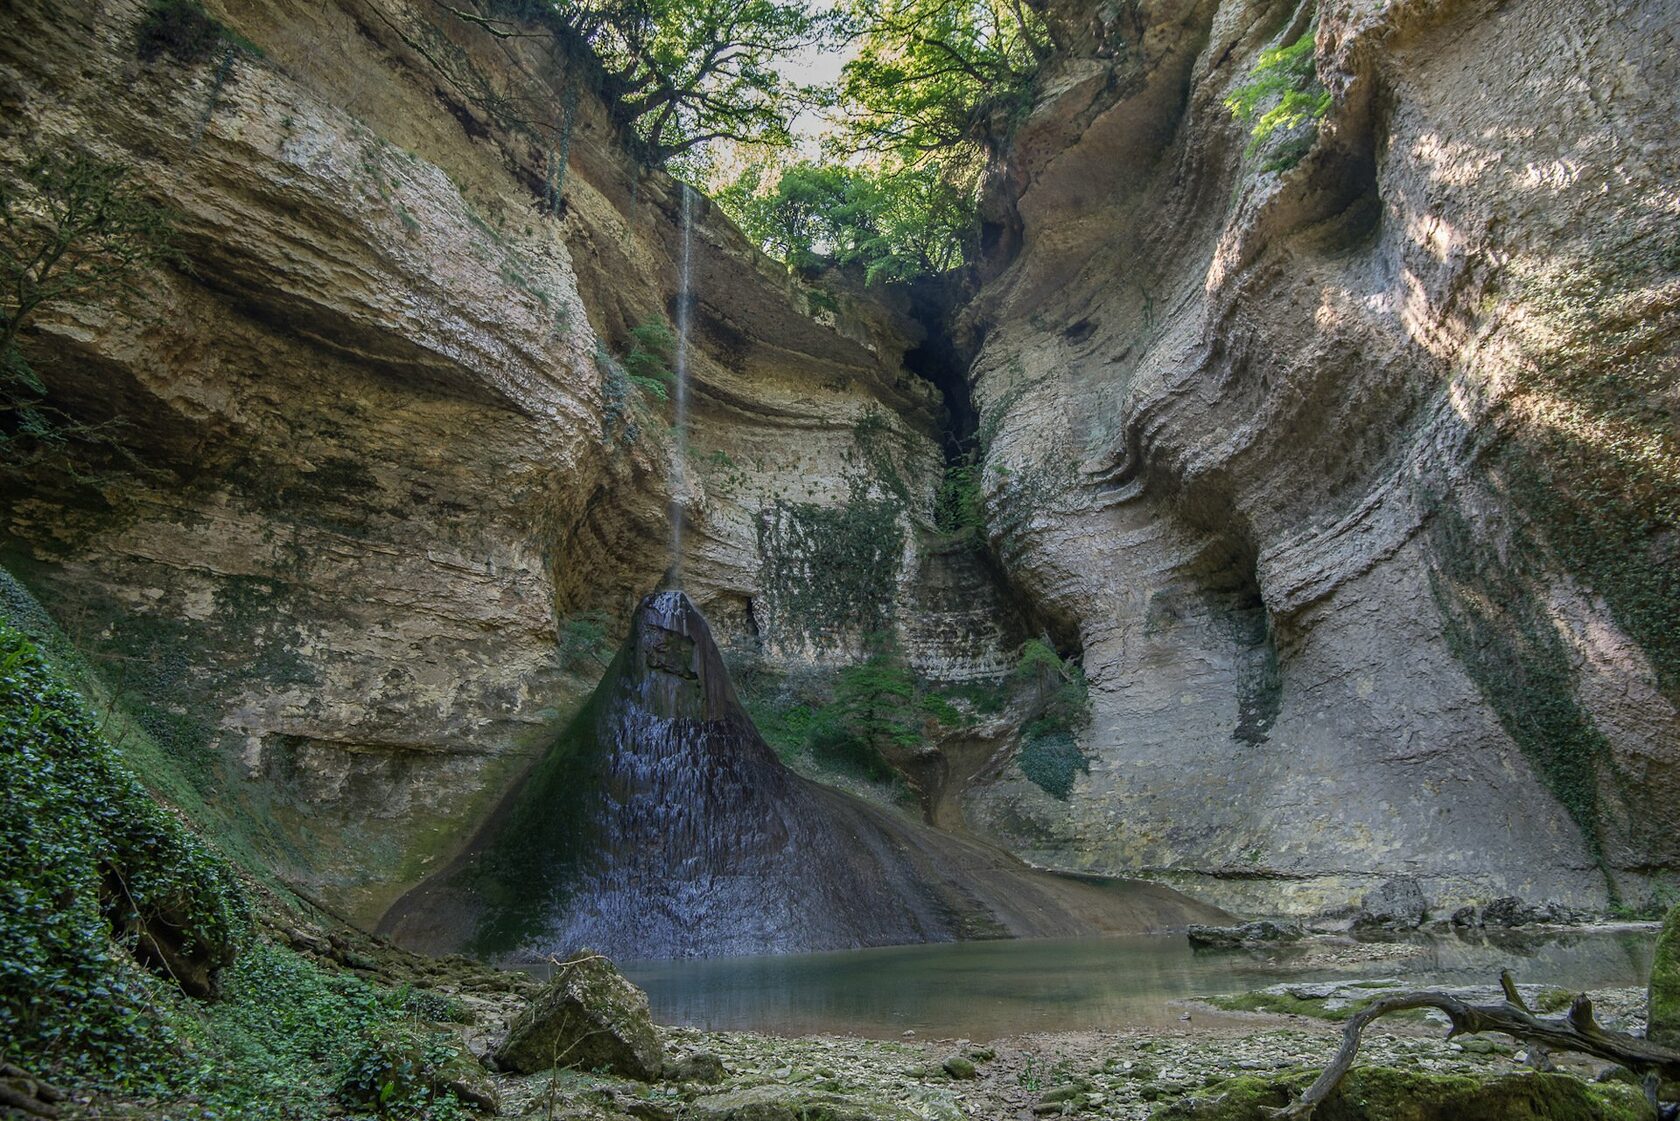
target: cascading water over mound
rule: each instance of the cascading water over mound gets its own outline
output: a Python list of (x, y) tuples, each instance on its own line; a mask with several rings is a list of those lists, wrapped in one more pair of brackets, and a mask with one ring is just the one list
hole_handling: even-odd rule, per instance
[(919, 826), (799, 777), (782, 766), (743, 711), (704, 618), (682, 592), (666, 590), (643, 599), (626, 642), (584, 712), (499, 809), (461, 859), (399, 900), (380, 926), (400, 943), (430, 953), (465, 950), (505, 962), (536, 960), (585, 945), (625, 958), (675, 957), (797, 951), (1013, 935), (1067, 935), (1159, 929), (1219, 915), (1166, 889), (1140, 884), (1089, 881), (1040, 873), (993, 849)]

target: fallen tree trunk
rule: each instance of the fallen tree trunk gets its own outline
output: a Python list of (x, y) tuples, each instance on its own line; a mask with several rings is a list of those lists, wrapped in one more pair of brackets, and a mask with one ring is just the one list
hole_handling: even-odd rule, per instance
[(1500, 975), (1506, 1000), (1494, 1005), (1473, 1005), (1444, 992), (1424, 991), (1397, 994), (1377, 999), (1348, 1019), (1340, 1047), (1328, 1067), (1296, 1101), (1283, 1108), (1266, 1111), (1273, 1117), (1298, 1121), (1311, 1118), (1317, 1107), (1328, 1097), (1355, 1061), (1365, 1028), (1379, 1017), (1406, 1010), (1434, 1008), (1446, 1014), (1452, 1025), (1447, 1037), (1498, 1031), (1532, 1046), (1589, 1055), (1624, 1066), (1644, 1079), (1647, 1094), (1655, 1108), (1658, 1081), (1680, 1080), (1680, 1052), (1622, 1032), (1605, 1030), (1595, 1022), (1590, 998), (1578, 995), (1562, 1017), (1537, 1017), (1520, 997), (1508, 970)]

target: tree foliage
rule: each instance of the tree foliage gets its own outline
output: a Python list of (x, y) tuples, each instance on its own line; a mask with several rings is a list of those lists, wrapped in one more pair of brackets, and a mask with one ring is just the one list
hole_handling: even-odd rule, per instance
[(848, 110), (843, 143), (853, 150), (872, 152), (912, 166), (931, 155), (947, 166), (966, 163), (996, 146), (1030, 105), (1032, 81), (1052, 47), (1043, 18), (1021, 0), (854, 0), (850, 15), (861, 44), (858, 55), (844, 68), (838, 97)]
[(877, 780), (891, 779), (897, 773), (892, 763), (925, 742), (933, 725), (958, 723), (959, 717), (954, 707), (915, 674), (896, 639), (889, 632), (868, 635), (866, 660), (842, 669), (835, 678), (831, 703), (812, 714), (808, 722), (807, 741), (813, 756), (829, 765)]
[(164, 262), (175, 260), (170, 215), (144, 198), (129, 167), (74, 150), (37, 149), (16, 169), (0, 174), (0, 460), (20, 456), (19, 440), (50, 445), (93, 432), (47, 404), (48, 392), (18, 348), (19, 335), (40, 311), (64, 304), (131, 293), (138, 275)]
[(797, 269), (815, 269), (827, 264), (863, 267), (868, 281), (943, 272), (961, 264), (971, 250), (975, 225), (972, 202), (964, 191), (944, 178), (937, 167), (904, 168), (890, 175), (842, 164), (801, 161), (782, 170), (773, 182), (766, 182), (762, 168), (751, 168), (720, 193), (719, 200), (766, 252)]
[(841, 124), (827, 142), (823, 162), (799, 161), (768, 174), (762, 165), (750, 167), (718, 199), (767, 252), (798, 269), (824, 264), (862, 265), (871, 281), (942, 272), (962, 264), (977, 249), (977, 194), (985, 164), (1030, 105), (1033, 78), (1052, 47), (1043, 21), (1029, 6), (1008, 0), (855, 0), (846, 13), (847, 30), (859, 47), (830, 98)]
[(493, 5), (498, 15), (556, 20), (568, 34), (587, 44), (604, 70), (603, 89), (620, 123), (633, 131), (645, 145), (647, 161), (659, 166), (717, 140), (787, 146), (790, 119), (813, 94), (788, 81), (773, 65), (779, 57), (819, 42), (834, 27), (834, 18), (816, 10), (807, 0), (501, 0)]

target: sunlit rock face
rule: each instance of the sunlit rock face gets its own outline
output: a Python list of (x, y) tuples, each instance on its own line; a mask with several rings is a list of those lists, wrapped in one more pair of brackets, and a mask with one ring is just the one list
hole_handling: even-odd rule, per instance
[[(1037, 862), (1149, 873), (1241, 910), (1307, 912), (1353, 904), (1390, 877), (1416, 877), (1434, 910), (1504, 895), (1603, 906), (1612, 890), (1635, 900), (1680, 868), (1680, 523), (1680, 384), (1680, 213), (1674, 191), (1675, 6), (1662, 0), (1609, 4), (1157, 0), (1119, 7), (1060, 0), (1047, 6), (1064, 50), (1039, 79), (1040, 99), (1014, 136), (987, 285), (965, 313), (984, 342), (972, 375), (985, 426), (997, 432), (986, 467), (989, 531), (1012, 579), (1047, 616), (1075, 621), (1093, 694), (1086, 772), (1059, 802), (1006, 768), (969, 790), (967, 821)], [(1233, 113), (1287, 46), (1299, 53), (1298, 87), (1324, 98), (1285, 129)]]
[(995, 851), (940, 835), (793, 775), (781, 765), (741, 709), (706, 620), (682, 592), (666, 590), (643, 599), (629, 636), (583, 716), (521, 784), (457, 865), (400, 900), (382, 927), (405, 945), (436, 952), (463, 949), (501, 960), (538, 960), (586, 945), (625, 958), (651, 958), (801, 951), (1032, 933), (1087, 933), (1172, 927), (1206, 911), (1170, 892), (1141, 885), (1091, 884), (1037, 873)]

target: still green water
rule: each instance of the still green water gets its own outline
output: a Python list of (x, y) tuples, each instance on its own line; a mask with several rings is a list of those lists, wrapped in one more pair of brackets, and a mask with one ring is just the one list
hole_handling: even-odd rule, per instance
[(1657, 935), (1653, 929), (1493, 937), (1415, 936), (1406, 941), (1420, 952), (1398, 960), (1336, 965), (1313, 964), (1299, 949), (1257, 953), (1193, 951), (1182, 935), (1095, 939), (965, 942), (799, 955), (626, 963), (623, 972), (647, 991), (656, 1022), (720, 1030), (748, 1030), (779, 1034), (854, 1034), (888, 1039), (912, 1028), (917, 1034), (985, 1040), (1028, 1031), (1182, 1027), (1176, 999), (1243, 991), (1287, 981), (1401, 977), (1418, 986), (1497, 984), (1498, 970), (1510, 967), (1519, 982), (1583, 989), (1645, 985)]

